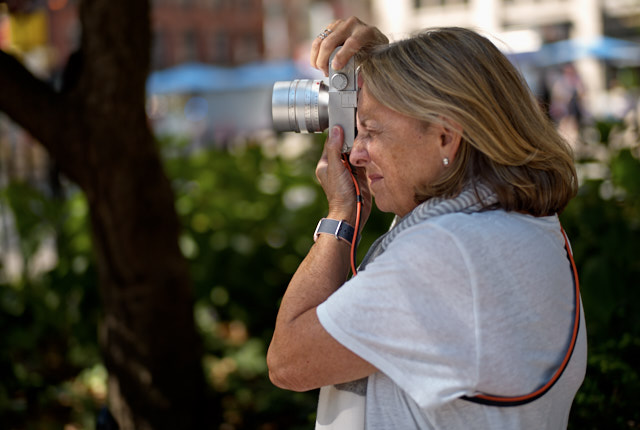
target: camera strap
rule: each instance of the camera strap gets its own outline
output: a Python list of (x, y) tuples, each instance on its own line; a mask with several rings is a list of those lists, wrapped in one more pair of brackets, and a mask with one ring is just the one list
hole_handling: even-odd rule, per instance
[[(342, 162), (349, 173), (353, 182), (356, 195), (356, 219), (354, 229), (355, 232), (354, 237), (359, 237), (363, 200), (358, 182), (357, 181), (356, 174), (349, 161), (349, 157), (346, 153), (342, 153)], [(357, 273), (357, 264), (356, 251), (358, 240), (351, 240), (350, 261), (352, 273), (354, 277)]]
[(565, 242), (565, 249), (571, 266), (573, 282), (575, 294), (575, 313), (570, 344), (564, 358), (559, 367), (548, 382), (534, 392), (525, 395), (509, 397), (495, 395), (482, 393), (474, 396), (462, 396), (461, 399), (475, 403), (484, 405), (505, 407), (512, 406), (517, 406), (529, 403), (539, 398), (545, 394), (551, 389), (561, 376), (568, 365), (576, 344), (579, 330), (580, 320), (580, 296), (578, 275), (576, 266), (572, 255), (567, 236), (564, 230), (560, 226)]

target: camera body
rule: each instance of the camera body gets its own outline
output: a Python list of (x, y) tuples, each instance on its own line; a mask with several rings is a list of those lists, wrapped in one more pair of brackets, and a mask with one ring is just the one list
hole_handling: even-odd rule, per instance
[(292, 131), (302, 133), (319, 133), (336, 125), (341, 126), (344, 131), (344, 141), (342, 152), (347, 153), (351, 151), (356, 133), (357, 83), (357, 71), (353, 56), (341, 70), (335, 70), (330, 66), (335, 55), (341, 47), (337, 47), (330, 56), (329, 69), (329, 76), (321, 80), (300, 79), (291, 81), (279, 81), (274, 84), (272, 98), (272, 116), (275, 131)]

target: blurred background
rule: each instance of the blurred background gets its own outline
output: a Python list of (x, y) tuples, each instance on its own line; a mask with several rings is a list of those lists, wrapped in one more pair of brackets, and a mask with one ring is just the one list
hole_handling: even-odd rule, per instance
[[(454, 25), (476, 29), (490, 37), (521, 71), (543, 107), (574, 148), (581, 186), (579, 194), (561, 216), (572, 243), (580, 275), (590, 347), (587, 377), (573, 407), (569, 429), (640, 428), (640, 292), (640, 0), (156, 0), (152, 2), (152, 69), (147, 82), (146, 111), (176, 196), (175, 206), (182, 224), (179, 247), (189, 263), (195, 296), (194, 317), (204, 344), (203, 369), (221, 417), (216, 429), (311, 429), (318, 393), (295, 393), (278, 390), (268, 381), (265, 356), (280, 298), (293, 272), (312, 244), (311, 233), (326, 210), (325, 198), (314, 180), (314, 170), (323, 142), (322, 135), (275, 134), (271, 129), (271, 89), (275, 81), (319, 77), (307, 64), (310, 42), (332, 20), (356, 15), (396, 40), (424, 27)], [(85, 195), (57, 171), (56, 164), (33, 138), (0, 112), (0, 429), (92, 429), (104, 425), (108, 375), (99, 351), (97, 334), (101, 311)], [(59, 88), (67, 60), (80, 42), (77, 0), (32, 0), (16, 12), (0, 1), (0, 49), (17, 57), (34, 75)], [(389, 215), (377, 214), (371, 219), (360, 249), (362, 255), (374, 238), (388, 227)]]

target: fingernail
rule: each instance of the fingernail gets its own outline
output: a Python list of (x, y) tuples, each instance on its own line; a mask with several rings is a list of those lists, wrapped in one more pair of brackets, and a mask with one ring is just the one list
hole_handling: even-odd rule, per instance
[(329, 133), (330, 138), (334, 139), (338, 137), (340, 131), (338, 126), (335, 126), (330, 129), (330, 135)]

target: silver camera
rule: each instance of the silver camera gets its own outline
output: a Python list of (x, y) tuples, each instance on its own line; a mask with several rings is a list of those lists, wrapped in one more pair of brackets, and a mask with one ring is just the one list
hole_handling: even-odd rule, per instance
[(341, 126), (344, 131), (344, 141), (342, 152), (346, 153), (351, 151), (356, 132), (357, 84), (357, 73), (353, 56), (345, 67), (339, 70), (334, 70), (331, 66), (332, 59), (341, 47), (337, 47), (331, 55), (329, 65), (329, 77), (321, 80), (298, 79), (291, 81), (279, 81), (274, 84), (272, 98), (272, 114), (274, 129), (278, 131), (294, 131), (300, 133), (319, 133), (336, 125)]

